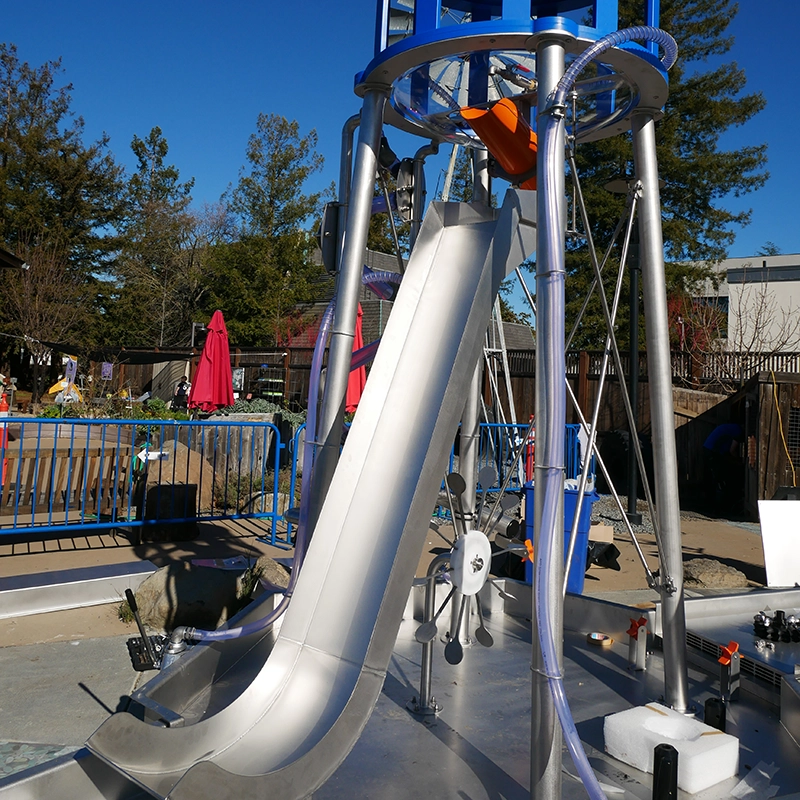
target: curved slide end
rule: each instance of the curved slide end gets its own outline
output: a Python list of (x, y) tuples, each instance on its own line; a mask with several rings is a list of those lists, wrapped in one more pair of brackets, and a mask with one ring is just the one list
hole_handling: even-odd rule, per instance
[[(336, 722), (317, 743), (307, 742), (305, 755), (270, 773), (262, 775), (244, 775), (224, 768), (224, 757), (214, 761), (204, 761), (189, 769), (168, 796), (169, 800), (195, 800), (199, 797), (212, 797), (221, 800), (237, 800), (244, 797), (268, 797), (272, 800), (299, 800), (307, 796), (310, 789), (319, 787), (330, 777), (355, 744), (368, 720), (380, 693), (385, 675), (363, 672), (353, 694)], [(280, 736), (280, 732), (273, 731), (272, 736)]]
[(535, 195), (510, 191), (500, 212), (458, 204), (434, 204), (426, 216), (380, 348), (317, 526), (326, 533), (314, 538), (275, 646), (259, 673), (231, 704), (195, 723), (179, 728), (155, 727), (123, 713), (110, 718), (88, 741), (89, 750), (158, 797), (174, 800), (239, 800), (243, 797), (301, 800), (317, 789), (337, 768), (359, 737), (379, 696), (465, 397), (482, 350), (484, 333), (501, 280), (534, 249)]
[[(154, 796), (171, 800), (197, 800), (202, 797), (217, 800), (239, 800), (244, 797), (268, 797), (272, 800), (301, 800), (327, 780), (358, 740), (381, 691), (385, 674), (364, 668), (357, 675), (352, 692), (343, 708), (311, 708), (298, 695), (309, 683), (296, 681), (294, 691), (289, 688), (278, 703), (294, 707), (295, 730), (275, 724), (275, 711), (226, 750), (206, 755), (214, 760), (201, 760), (188, 768), (166, 771), (155, 765), (153, 771), (142, 772), (140, 767), (126, 766), (124, 754), (130, 744), (141, 740), (143, 722), (123, 713), (113, 715), (88, 743), (89, 749), (103, 760), (120, 770), (132, 781)], [(161, 731), (168, 736), (168, 729), (149, 729), (150, 736)], [(309, 727), (309, 717), (317, 717), (319, 724)], [(260, 773), (252, 770), (259, 765), (271, 771)], [(297, 742), (298, 727), (303, 729), (301, 743)], [(309, 672), (301, 670), (307, 680)]]

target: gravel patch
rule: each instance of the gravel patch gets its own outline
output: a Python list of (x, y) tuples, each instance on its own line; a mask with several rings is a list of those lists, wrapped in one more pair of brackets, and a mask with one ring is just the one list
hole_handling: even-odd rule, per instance
[[(616, 534), (626, 534), (628, 529), (623, 521), (623, 517), (612, 494), (601, 495), (599, 500), (595, 502), (592, 511), (592, 521), (605, 523), (612, 526)], [(652, 521), (646, 502), (638, 499), (637, 510), (642, 516), (642, 525), (632, 525), (633, 533), (653, 534), (654, 531)], [(628, 505), (627, 496), (619, 495), (623, 508), (627, 510)]]
[[(627, 528), (612, 494), (601, 494), (599, 500), (594, 504), (592, 512), (592, 521), (605, 523), (611, 525), (616, 533), (626, 534)], [(681, 519), (715, 522), (731, 525), (756, 533), (760, 533), (760, 527), (758, 523), (712, 518), (695, 511), (681, 510)], [(642, 525), (632, 525), (633, 533), (653, 534), (654, 531), (652, 521), (646, 501), (641, 499), (637, 498), (637, 510), (642, 516)], [(626, 495), (619, 495), (623, 508), (627, 511), (628, 503)]]

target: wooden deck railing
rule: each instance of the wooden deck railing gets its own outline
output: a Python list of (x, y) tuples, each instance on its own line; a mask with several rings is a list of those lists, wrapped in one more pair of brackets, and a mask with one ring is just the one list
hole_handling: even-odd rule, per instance
[[(678, 351), (672, 351), (672, 380), (677, 384), (687, 386), (704, 386), (713, 385), (730, 388), (738, 387), (760, 372), (800, 373), (800, 352), (781, 353), (729, 352), (700, 354)], [(511, 376), (520, 377), (535, 376), (535, 350), (513, 350), (508, 353)], [(584, 351), (583, 359), (587, 377), (599, 378), (603, 356), (603, 351)], [(566, 353), (566, 376), (577, 378), (581, 373), (581, 351), (574, 350)], [(639, 375), (644, 376), (648, 375), (647, 353), (641, 352), (639, 358)], [(629, 353), (621, 353), (622, 368), (625, 375), (631, 371)], [(615, 376), (617, 372), (613, 358), (608, 363), (606, 375)]]

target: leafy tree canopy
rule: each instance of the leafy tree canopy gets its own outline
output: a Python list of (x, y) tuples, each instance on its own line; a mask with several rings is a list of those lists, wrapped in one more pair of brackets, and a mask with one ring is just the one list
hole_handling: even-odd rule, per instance
[(250, 166), (241, 169), (238, 183), (230, 197), (230, 209), (240, 220), (245, 234), (271, 237), (289, 233), (318, 213), (321, 193), (304, 194), (300, 189), (311, 175), (322, 169), (324, 158), (316, 152), (317, 135), (314, 129), (305, 136), (301, 136), (298, 123), (277, 115), (260, 113), (257, 119), (256, 132), (250, 136), (245, 155)]

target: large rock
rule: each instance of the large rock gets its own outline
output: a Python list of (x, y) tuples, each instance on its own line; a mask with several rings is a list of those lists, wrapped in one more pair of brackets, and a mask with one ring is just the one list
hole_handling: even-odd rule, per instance
[(154, 630), (169, 631), (181, 625), (213, 630), (236, 613), (249, 601), (249, 597), (243, 597), (242, 574), (235, 571), (193, 566), (183, 561), (160, 569), (144, 581), (134, 593), (143, 623)]
[(284, 566), (268, 556), (264, 555), (259, 558), (251, 569), (253, 575), (256, 580), (260, 580), (263, 586), (267, 589), (279, 590), (288, 588), (290, 575), (290, 571)]
[(743, 588), (748, 586), (747, 578), (742, 572), (717, 560), (708, 558), (695, 558), (684, 563), (684, 587), (689, 588)]

